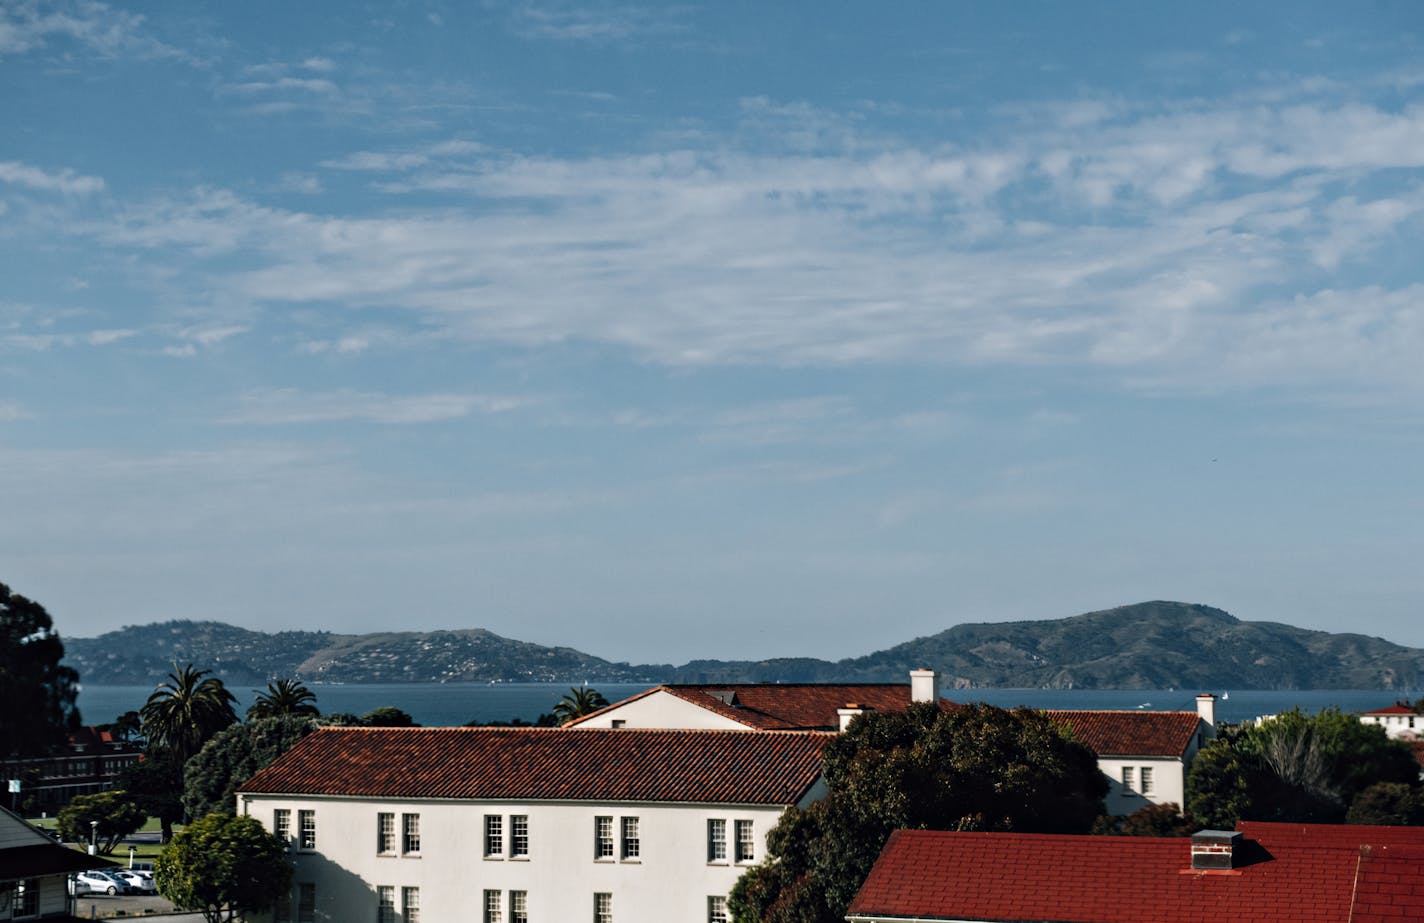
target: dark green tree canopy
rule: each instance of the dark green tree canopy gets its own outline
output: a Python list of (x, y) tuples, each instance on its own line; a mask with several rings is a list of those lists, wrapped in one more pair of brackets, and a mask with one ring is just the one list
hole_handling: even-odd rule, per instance
[(191, 664), (181, 668), (174, 664), (173, 671), (148, 698), (141, 711), (143, 731), (150, 743), (171, 751), (181, 765), (198, 752), (206, 741), (218, 732), (237, 722), (237, 717), (233, 707), (236, 699), (219, 678), (212, 676), (210, 670), (198, 670)]
[[(99, 853), (110, 854), (119, 842), (142, 827), (148, 815), (125, 791), (112, 790), (92, 794), (75, 796), (58, 814), (58, 826), (65, 839), (86, 844), (95, 836)], [(97, 821), (97, 828), (91, 823)]]
[(64, 647), (48, 613), (41, 604), (13, 592), (7, 585), (0, 583), (0, 704), (0, 758), (42, 755), (60, 747), (66, 742), (68, 733), (80, 726), (80, 716), (75, 704), (78, 676), (74, 670), (62, 664)]
[(391, 706), (382, 706), (360, 716), (359, 722), (362, 726), (375, 727), (415, 727), (419, 726), (409, 714), (398, 708)]
[(247, 718), (251, 720), (288, 715), (315, 717), (320, 714), (316, 704), (316, 695), (300, 681), (293, 679), (281, 679), (269, 683), (266, 691), (258, 693), (253, 703), (247, 711)]
[(1186, 790), (1188, 809), (1199, 822), (1213, 828), (1231, 829), (1239, 819), (1308, 823), (1341, 823), (1357, 795), (1377, 783), (1417, 784), (1419, 771), (1408, 744), (1388, 738), (1382, 727), (1362, 723), (1357, 717), (1332, 707), (1310, 716), (1295, 708), (1258, 724), (1227, 731), (1200, 751), (1187, 775)]
[(897, 714), (867, 714), (853, 720), (848, 730), (829, 743), (823, 755), (828, 796), (806, 809), (790, 808), (768, 838), (769, 860), (750, 870), (737, 882), (728, 904), (736, 920), (775, 923), (828, 923), (839, 921), (891, 832), (899, 828), (1086, 833), (1103, 810), (1108, 787), (1092, 751), (1071, 739), (1041, 712), (1024, 709), (1011, 711), (975, 704), (944, 713), (928, 703)]
[(196, 820), (176, 836), (155, 862), (155, 879), (160, 893), (181, 908), (200, 912), (209, 923), (227, 923), (271, 908), (289, 893), (292, 870), (285, 846), (253, 817), (212, 814)]
[(173, 826), (183, 820), (183, 807), (181, 799), (183, 788), (182, 767), (171, 752), (150, 745), (141, 761), (129, 764), (120, 771), (118, 784), (147, 815), (158, 818), (161, 825), (163, 843), (169, 842), (173, 834)]
[(183, 804), (187, 817), (199, 817), (209, 814), (235, 814), (236, 788), (260, 770), (267, 767), (303, 737), (319, 726), (310, 716), (280, 715), (233, 726), (215, 735), (184, 767)]

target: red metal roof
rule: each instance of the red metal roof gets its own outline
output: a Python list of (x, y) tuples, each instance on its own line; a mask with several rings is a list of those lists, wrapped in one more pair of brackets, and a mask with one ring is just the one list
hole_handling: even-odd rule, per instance
[(310, 735), (238, 789), (248, 793), (513, 800), (644, 801), (747, 804), (795, 804), (821, 774), (821, 749), (833, 735), (822, 733), (774, 734), (734, 731), (481, 728), (327, 728)]
[(1197, 712), (1132, 710), (1125, 711), (1050, 710), (1045, 713), (1054, 721), (1068, 726), (1076, 740), (1088, 746), (1101, 756), (1135, 756), (1182, 757), (1198, 730), (1200, 719)]
[(1424, 900), (1424, 847), (1386, 842), (1375, 827), (1349, 828), (1344, 834), (1326, 826), (1266, 825), (1266, 839), (1241, 845), (1246, 864), (1224, 871), (1192, 871), (1189, 839), (902, 831), (893, 834), (849, 911), (850, 919), (895, 919), (1069, 923), (1378, 923), (1420, 918)]
[[(885, 712), (904, 711), (911, 702), (910, 686), (905, 683), (845, 684), (664, 684), (652, 688), (571, 723), (566, 727), (573, 727), (615, 708), (659, 692), (670, 694), (756, 730), (837, 730), (839, 725), (838, 709), (853, 703), (871, 710)], [(942, 708), (954, 707), (948, 700), (938, 699)]]

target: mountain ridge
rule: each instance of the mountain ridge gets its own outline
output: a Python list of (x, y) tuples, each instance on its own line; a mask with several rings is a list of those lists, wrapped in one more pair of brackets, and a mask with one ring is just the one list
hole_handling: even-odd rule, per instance
[(66, 638), (67, 660), (87, 682), (140, 684), (160, 681), (175, 661), (209, 667), (229, 682), (263, 682), (276, 677), (295, 677), (308, 682), (378, 683), (405, 682), (847, 682), (898, 681), (917, 666), (937, 669), (944, 685), (952, 687), (1366, 689), (1416, 689), (1424, 675), (1424, 651), (1365, 635), (1304, 629), (1278, 622), (1249, 622), (1212, 606), (1158, 600), (1054, 619), (991, 623), (964, 623), (871, 653), (834, 661), (789, 656), (755, 661), (693, 660), (681, 665), (615, 662), (563, 646), (548, 646), (506, 638), (482, 628), (347, 635), (321, 631), (258, 632), (218, 622), (178, 620), (124, 628), (92, 638)]

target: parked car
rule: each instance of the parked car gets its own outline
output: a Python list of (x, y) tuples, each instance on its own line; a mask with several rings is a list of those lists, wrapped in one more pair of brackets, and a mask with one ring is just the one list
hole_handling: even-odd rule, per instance
[(76, 893), (82, 893), (81, 887), (92, 893), (104, 893), (112, 895), (120, 893), (128, 893), (131, 889), (127, 883), (112, 877), (100, 870), (92, 870), (75, 873)]
[(125, 868), (108, 872), (112, 876), (118, 878), (130, 886), (134, 892), (149, 893), (156, 892), (156, 886), (150, 874), (139, 870)]

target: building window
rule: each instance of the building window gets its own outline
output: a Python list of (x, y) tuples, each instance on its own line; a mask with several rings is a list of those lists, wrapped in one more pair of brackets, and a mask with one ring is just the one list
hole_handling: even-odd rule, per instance
[(1125, 793), (1132, 793), (1134, 790), (1134, 767), (1128, 766), (1122, 767), (1122, 786)]
[(284, 848), (290, 848), (291, 828), (291, 813), (289, 809), (275, 809), (273, 813), (273, 832), (275, 837), (282, 841)]
[(727, 836), (726, 821), (722, 819), (708, 819), (708, 830), (707, 855), (709, 862), (725, 862), (727, 858)]
[(403, 923), (419, 923), (420, 911), (419, 888), (415, 887), (403, 887), (401, 891), (402, 897), (402, 911)]
[(608, 816), (595, 816), (595, 859), (608, 859), (614, 857), (613, 822), (613, 818)]
[(528, 817), (523, 815), (512, 815), (510, 819), (510, 834), (511, 838), (510, 853), (511, 857), (527, 857), (529, 853), (529, 840)]
[(1143, 795), (1152, 794), (1154, 785), (1153, 772), (1153, 767), (1140, 767), (1140, 790)]
[(502, 815), (485, 815), (485, 836), (484, 853), (486, 857), (500, 857), (504, 854), (503, 820)]
[(300, 839), (299, 844), (300, 849), (313, 851), (316, 847), (316, 831), (315, 810), (299, 810), (298, 814), (299, 834)]
[(626, 720), (622, 719), (611, 719), (611, 729), (622, 729), (626, 727)]
[(406, 854), (418, 854), (421, 850), (420, 825), (420, 814), (403, 814), (402, 819), (402, 851)]
[(736, 842), (735, 849), (735, 858), (738, 863), (747, 863), (755, 861), (755, 847), (753, 822), (749, 820), (736, 820), (735, 825)]
[(621, 848), (620, 855), (623, 860), (639, 859), (640, 855), (639, 817), (621, 817)]
[(378, 886), (377, 890), (378, 904), (378, 923), (397, 923), (395, 896), (395, 890), (393, 886)]
[(611, 893), (594, 893), (594, 923), (612, 923), (613, 919)]
[(708, 896), (708, 923), (728, 923), (727, 900), (724, 896)]
[(15, 882), (13, 886), (13, 893), (11, 902), (13, 918), (18, 918), (30, 916), (37, 916), (39, 912), (40, 880), (36, 877)]
[(510, 891), (510, 923), (529, 923), (527, 891)]
[(303, 882), (298, 884), (298, 908), (297, 919), (298, 923), (316, 923), (316, 890), (315, 883), (309, 882)]
[(503, 923), (503, 917), (501, 901), (501, 892), (497, 890), (484, 890), (484, 923)]
[(395, 854), (395, 822), (393, 813), (378, 813), (378, 825), (377, 848), (378, 854)]

